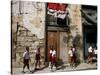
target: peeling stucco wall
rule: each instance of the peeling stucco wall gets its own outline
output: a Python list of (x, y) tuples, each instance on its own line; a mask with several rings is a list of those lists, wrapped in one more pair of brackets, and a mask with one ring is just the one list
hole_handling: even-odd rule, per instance
[(69, 39), (69, 46), (68, 47), (72, 46), (72, 44), (75, 44), (77, 48), (79, 53), (80, 53), (80, 59), (82, 62), (83, 58), (83, 42), (82, 38), (83, 40), (82, 26), (81, 17), (81, 13), (80, 8), (81, 10), (81, 5), (80, 5), (72, 4), (74, 5), (69, 5), (68, 11), (69, 10), (70, 24), (70, 33), (68, 33), (68, 35), (67, 39)]
[[(17, 67), (21, 67), (22, 65), (22, 55), (24, 51), (26, 46), (29, 46), (31, 56), (32, 62), (31, 60), (31, 65), (33, 64), (35, 56), (34, 50), (38, 47), (36, 46), (40, 46), (42, 59), (40, 60), (43, 61), (44, 61), (45, 57), (45, 24), (46, 20), (45, 22), (46, 6), (45, 8), (46, 4), (45, 3), (35, 2), (27, 1), (23, 1), (20, 3), (21, 5), (19, 8), (19, 1), (17, 1), (15, 0), (15, 1), (12, 6), (12, 18), (11, 16), (12, 22), (12, 40), (13, 38), (12, 45), (12, 57), (16, 60), (13, 60), (13, 64), (14, 64), (13, 66)], [(79, 5), (69, 5), (68, 7), (70, 22), (69, 28), (70, 26), (70, 32), (61, 32), (60, 35), (60, 50), (64, 50), (60, 52), (61, 54), (60, 53), (60, 58), (63, 58), (63, 60), (68, 61), (68, 50), (72, 45), (72, 43), (76, 43), (77, 45), (78, 50), (80, 54), (80, 58), (82, 61), (83, 57), (83, 51), (82, 44), (83, 46), (82, 40), (83, 42), (82, 37), (82, 30), (81, 15), (81, 11), (80, 13), (81, 6)], [(66, 54), (62, 56), (63, 52), (64, 54), (66, 51)], [(45, 62), (41, 63), (44, 64), (44, 63)], [(20, 7), (20, 11), (19, 9)], [(16, 66), (15, 64), (16, 62)]]
[[(29, 46), (31, 59), (31, 64), (29, 65), (33, 65), (35, 58), (35, 51), (37, 48), (37, 46), (40, 46), (41, 57), (41, 61), (43, 61), (42, 64), (44, 64), (45, 55), (44, 51), (45, 45), (44, 45), (45, 43), (44, 38), (45, 34), (44, 36), (45, 30), (45, 5), (44, 3), (40, 3), (28, 1), (22, 1), (20, 4), (21, 4), (20, 6), (20, 10), (22, 11), (19, 11), (19, 1), (15, 1), (14, 3), (13, 1), (12, 8), (12, 18), (11, 16), (12, 20), (12, 40), (13, 38), (12, 45), (12, 57), (16, 60), (13, 60), (13, 67), (21, 67), (23, 64), (22, 56), (26, 46)], [(38, 6), (38, 8), (34, 8), (36, 7)], [(15, 44), (13, 43), (16, 42)]]
[(30, 30), (33, 34), (36, 34), (39, 39), (45, 38), (44, 37), (44, 33), (43, 33), (45, 29), (45, 3), (39, 3), (41, 2), (34, 3), (36, 2), (32, 2), (28, 1), (30, 2), (24, 2), (24, 6), (23, 10), (25, 7), (24, 13), (28, 13), (23, 15), (23, 19), (24, 27), (25, 27)]
[[(69, 32), (61, 32), (60, 35), (60, 59), (64, 60), (62, 61), (68, 62), (69, 61), (68, 58), (68, 50), (72, 48), (70, 47), (74, 45), (72, 44), (75, 44), (77, 49), (77, 52), (79, 56), (80, 61), (82, 62), (83, 60), (83, 39), (82, 41), (83, 37), (82, 26), (81, 17), (81, 13), (80, 8), (81, 10), (81, 5), (69, 4), (67, 9), (69, 13), (68, 16), (70, 21), (69, 25), (70, 23), (69, 28)], [(64, 43), (65, 41), (67, 43)], [(63, 41), (64, 39), (64, 42)]]

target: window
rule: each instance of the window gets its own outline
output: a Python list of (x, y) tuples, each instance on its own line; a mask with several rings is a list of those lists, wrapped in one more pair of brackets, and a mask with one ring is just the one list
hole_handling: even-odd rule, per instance
[(57, 3), (47, 3), (47, 11), (46, 22), (48, 26), (53, 26), (64, 27), (68, 26), (68, 23), (67, 12), (68, 14), (67, 10), (66, 10), (68, 5), (67, 4)]

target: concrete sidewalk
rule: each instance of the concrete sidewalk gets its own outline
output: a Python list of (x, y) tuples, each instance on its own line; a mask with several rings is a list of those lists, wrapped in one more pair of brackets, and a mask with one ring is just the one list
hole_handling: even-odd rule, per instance
[[(56, 71), (55, 67), (52, 72), (50, 68), (51, 67), (42, 68), (44, 69), (34, 71), (34, 68), (31, 67), (32, 72), (28, 72), (26, 68), (25, 72), (26, 70), (25, 74), (33, 74), (40, 73), (44, 73), (57, 72), (63, 72), (74, 71), (87, 70), (96, 70), (97, 68), (96, 63), (92, 64), (82, 63), (75, 68), (73, 68), (69, 66), (66, 64), (65, 64), (61, 66), (60, 65)], [(13, 75), (24, 74), (22, 72), (22, 68), (12, 68), (13, 74)]]

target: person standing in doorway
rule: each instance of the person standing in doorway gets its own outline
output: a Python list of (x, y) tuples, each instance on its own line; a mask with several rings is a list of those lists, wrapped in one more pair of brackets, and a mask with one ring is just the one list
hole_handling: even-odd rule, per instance
[(23, 70), (23, 71), (25, 74), (24, 70), (26, 66), (27, 66), (27, 67), (29, 71), (30, 72), (31, 72), (30, 69), (29, 64), (30, 56), (29, 51), (29, 47), (27, 45), (25, 52), (23, 54), (23, 65), (24, 63)]

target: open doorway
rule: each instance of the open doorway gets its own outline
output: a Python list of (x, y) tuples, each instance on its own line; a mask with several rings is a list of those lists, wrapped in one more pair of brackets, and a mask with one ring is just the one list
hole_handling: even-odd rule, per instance
[(91, 44), (93, 48), (96, 47), (97, 47), (97, 28), (94, 24), (94, 26), (87, 26), (89, 25), (85, 26), (84, 24), (83, 29), (83, 36), (84, 48), (84, 52), (83, 50), (84, 54), (84, 58), (86, 61), (88, 54), (88, 49)]

